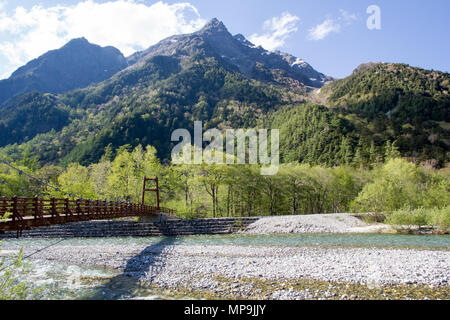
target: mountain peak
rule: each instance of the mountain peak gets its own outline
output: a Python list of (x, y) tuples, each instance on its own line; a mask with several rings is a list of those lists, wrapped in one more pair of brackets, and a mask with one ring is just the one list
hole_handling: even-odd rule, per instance
[(206, 24), (202, 30), (203, 32), (205, 31), (224, 32), (228, 32), (227, 27), (223, 24), (224, 23), (216, 18), (214, 18), (207, 24)]
[[(135, 65), (133, 68), (137, 68), (152, 57), (164, 55), (165, 56), (173, 56), (183, 60), (193, 56), (212, 57), (217, 58), (227, 66), (234, 70), (238, 70), (244, 75), (253, 79), (279, 82), (281, 78), (292, 79), (303, 85), (315, 87), (321, 87), (329, 78), (313, 69), (310, 65), (303, 60), (297, 58), (286, 54), (269, 52), (261, 47), (255, 45), (249, 41), (241, 34), (232, 35), (223, 23), (216, 18), (214, 18), (204, 26), (201, 30), (191, 34), (174, 36), (166, 39), (151, 47), (144, 51), (135, 54), (128, 58), (129, 67)], [(282, 77), (278, 70), (282, 70)]]
[(102, 47), (98, 45), (90, 43), (86, 38), (82, 37), (71, 40), (62, 47), (58, 49), (52, 50), (29, 62), (15, 71), (10, 78), (0, 81), (0, 108), (9, 99), (27, 92), (36, 91), (43, 93), (50, 93), (54, 94), (66, 92), (74, 89), (86, 87), (86, 86), (106, 80), (115, 74), (128, 66), (126, 59), (119, 50), (113, 47)]
[(369, 63), (364, 63), (359, 65), (353, 72), (353, 74), (359, 73), (360, 72), (371, 68), (375, 66), (380, 64), (381, 63), (371, 62), (367, 62)]
[(66, 46), (75, 45), (83, 45), (90, 44), (90, 43), (85, 37), (81, 37), (79, 38), (75, 38), (69, 41), (66, 45)]

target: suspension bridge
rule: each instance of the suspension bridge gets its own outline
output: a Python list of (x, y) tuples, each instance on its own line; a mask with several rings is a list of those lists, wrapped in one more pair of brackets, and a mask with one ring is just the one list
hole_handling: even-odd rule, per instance
[(95, 220), (109, 220), (118, 218), (133, 217), (145, 217), (154, 216), (161, 213), (173, 214), (173, 210), (166, 208), (150, 206), (125, 202), (97, 201), (89, 200), (71, 200), (67, 198), (54, 198), (48, 199), (40, 198), (14, 197), (10, 198), (0, 197), (0, 216), (6, 216), (0, 223), (0, 233), (7, 231), (17, 231), (19, 237), (23, 230), (28, 230), (39, 227), (76, 222)]
[[(174, 210), (160, 206), (159, 182), (158, 177), (154, 178), (150, 178), (144, 177), (143, 181), (142, 202), (138, 204), (127, 201), (88, 200), (81, 197), (74, 199), (76, 195), (65, 192), (30, 175), (17, 168), (10, 163), (4, 160), (0, 160), (0, 162), (19, 172), (20, 175), (24, 175), (29, 179), (35, 180), (41, 185), (46, 185), (67, 196), (63, 198), (44, 198), (40, 196), (30, 197), (23, 196), (5, 197), (0, 196), (0, 234), (9, 231), (17, 231), (17, 237), (21, 235), (23, 230), (27, 230), (44, 226), (56, 225), (76, 222), (100, 220), (107, 220), (130, 217), (148, 217), (155, 216), (161, 213), (174, 215)], [(145, 194), (148, 192), (154, 192), (156, 196), (156, 206), (151, 206), (145, 205)], [(9, 184), (7, 181), (3, 180), (1, 184)], [(149, 188), (149, 183), (152, 184)]]

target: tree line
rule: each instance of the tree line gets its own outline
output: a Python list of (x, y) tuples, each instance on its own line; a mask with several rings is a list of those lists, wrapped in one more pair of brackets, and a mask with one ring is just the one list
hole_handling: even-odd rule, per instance
[[(22, 160), (14, 163), (22, 172), (0, 163), (0, 196), (22, 195), (27, 196), (66, 197), (98, 200), (127, 201), (140, 203), (143, 177), (159, 176), (161, 200), (164, 206), (175, 209), (178, 215), (185, 218), (286, 215), (359, 212), (393, 212), (401, 210), (430, 209), (444, 209), (443, 217), (449, 220), (450, 179), (448, 170), (426, 169), (400, 158), (391, 145), (384, 162), (372, 165), (372, 169), (360, 166), (341, 165), (334, 167), (294, 163), (281, 164), (277, 175), (271, 176), (262, 176), (258, 165), (219, 165), (215, 164), (187, 165), (161, 164), (154, 147), (136, 147), (124, 146), (115, 151), (110, 145), (99, 162), (88, 166), (72, 163), (65, 168), (54, 166), (40, 167), (36, 159), (25, 153)], [(145, 204), (155, 205), (155, 198), (148, 196)], [(30, 174), (37, 179), (30, 179)]]

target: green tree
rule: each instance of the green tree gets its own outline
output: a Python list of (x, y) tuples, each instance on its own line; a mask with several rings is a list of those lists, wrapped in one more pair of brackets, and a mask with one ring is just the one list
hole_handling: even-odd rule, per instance
[(328, 195), (330, 199), (331, 212), (338, 213), (348, 212), (350, 208), (350, 204), (352, 200), (356, 197), (361, 190), (362, 187), (354, 177), (352, 173), (352, 169), (341, 166), (342, 167), (333, 168), (332, 171), (333, 179), (330, 184), (330, 189)]
[(95, 190), (90, 177), (89, 173), (89, 169), (76, 163), (71, 163), (67, 168), (58, 178), (58, 188), (47, 187), (47, 191), (51, 196), (55, 197), (64, 198), (68, 197), (74, 199), (81, 198), (95, 200), (99, 200), (99, 195)]
[(381, 168), (376, 171), (376, 176), (373, 182), (366, 184), (361, 192), (353, 202), (352, 207), (354, 211), (361, 212), (388, 212), (398, 210), (404, 208), (416, 208), (422, 204), (422, 194), (426, 184), (425, 177), (420, 168), (413, 164), (401, 159), (391, 159)]
[(226, 166), (222, 165), (212, 164), (202, 164), (199, 168), (198, 175), (200, 180), (204, 187), (206, 192), (210, 195), (212, 204), (212, 216), (215, 217), (219, 214), (219, 201), (218, 203), (219, 195), (219, 189), (223, 182), (225, 178)]
[(396, 141), (395, 140), (392, 144), (390, 141), (387, 141), (385, 147), (385, 161), (388, 161), (396, 158), (400, 158), (401, 156), (401, 155), (396, 145)]
[[(107, 188), (106, 195), (112, 199), (123, 199), (138, 203), (141, 201), (142, 188), (142, 184), (144, 176), (149, 177), (154, 177), (159, 176), (163, 173), (163, 169), (156, 155), (156, 149), (151, 146), (147, 146), (145, 150), (140, 145), (131, 152), (128, 151), (126, 147), (122, 147), (117, 151), (117, 155), (111, 165), (110, 171), (113, 172), (108, 176), (107, 183)], [(153, 198), (148, 197), (146, 201), (150, 204), (156, 204)]]

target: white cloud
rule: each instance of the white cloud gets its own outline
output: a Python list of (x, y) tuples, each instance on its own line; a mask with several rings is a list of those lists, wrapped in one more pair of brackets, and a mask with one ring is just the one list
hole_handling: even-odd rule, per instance
[(71, 39), (81, 37), (87, 38), (90, 42), (104, 46), (111, 45), (121, 50), (125, 55), (129, 55), (138, 50), (144, 49), (171, 35), (194, 32), (203, 26), (207, 22), (201, 18), (195, 6), (189, 3), (182, 3), (168, 4), (161, 1), (148, 6), (138, 0), (118, 0), (98, 3), (93, 0), (86, 0), (73, 6), (58, 5), (51, 7), (35, 6), (28, 10), (19, 6), (11, 13), (0, 12), (0, 55), (7, 59), (8, 65), (0, 69), (0, 73), (9, 74), (18, 67), (48, 51), (62, 46)]
[(352, 14), (343, 9), (340, 9), (340, 12), (341, 14), (339, 18), (340, 19), (346, 23), (349, 24), (353, 23), (354, 20), (355, 22), (358, 18), (357, 14)]
[(341, 26), (333, 20), (332, 19), (328, 19), (323, 22), (323, 23), (316, 26), (310, 29), (308, 38), (311, 40), (321, 40), (323, 39), (331, 33), (337, 33), (341, 30)]
[(285, 42), (289, 36), (293, 33), (298, 31), (298, 28), (296, 27), (297, 23), (300, 19), (299, 17), (293, 15), (288, 12), (284, 12), (281, 16), (275, 17), (264, 22), (263, 29), (265, 33), (261, 35), (255, 34), (251, 35), (248, 39), (256, 45), (260, 45), (268, 50), (273, 50), (284, 46)]
[(351, 25), (354, 21), (358, 20), (358, 16), (356, 14), (352, 14), (346, 11), (347, 10), (340, 9), (340, 14), (337, 19), (333, 19), (332, 17), (328, 17), (324, 22), (310, 29), (309, 30), (308, 39), (317, 41), (325, 38), (332, 33), (338, 33), (343, 29), (343, 25), (347, 26)]

